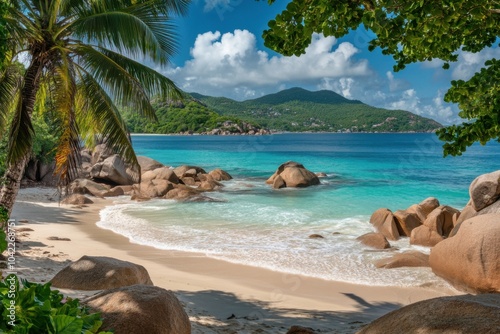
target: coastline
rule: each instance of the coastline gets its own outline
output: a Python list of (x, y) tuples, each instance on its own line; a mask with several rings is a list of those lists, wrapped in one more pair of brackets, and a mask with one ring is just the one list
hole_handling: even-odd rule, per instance
[[(210, 258), (202, 254), (174, 251), (167, 251), (130, 243), (127, 238), (96, 226), (101, 208), (114, 204), (112, 200), (92, 198), (95, 203), (85, 207), (58, 205), (57, 199), (49, 200), (56, 190), (51, 188), (28, 188), (20, 191), (12, 216), (18, 223), (18, 228), (27, 227), (34, 231), (19, 232), (20, 243), (18, 261), (20, 276), (36, 281), (47, 281), (70, 260), (76, 260), (84, 255), (113, 257), (143, 265), (148, 271), (154, 284), (173, 291), (183, 303), (193, 326), (193, 333), (226, 333), (259, 330), (263, 333), (284, 333), (293, 325), (300, 325), (331, 333), (354, 333), (364, 325), (386, 313), (405, 305), (425, 299), (459, 293), (450, 289), (438, 289), (431, 287), (406, 288), (400, 287), (376, 287), (329, 281), (297, 275), (289, 275), (265, 269), (235, 264)], [(90, 294), (75, 291), (60, 290), (65, 294), (81, 297)], [(70, 241), (58, 240), (47, 240), (51, 236), (71, 239)]]

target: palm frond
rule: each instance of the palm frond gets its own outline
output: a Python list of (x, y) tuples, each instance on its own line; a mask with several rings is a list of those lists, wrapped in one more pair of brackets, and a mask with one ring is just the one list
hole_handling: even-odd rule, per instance
[(24, 106), (24, 98), (18, 98), (17, 105), (14, 111), (14, 115), (9, 133), (9, 138), (7, 154), (7, 162), (9, 164), (24, 158), (31, 150), (34, 135), (34, 131), (29, 112)]
[(77, 103), (78, 107), (78, 121), (83, 140), (87, 142), (95, 140), (94, 134), (98, 134), (100, 141), (105, 140), (110, 147), (126, 161), (132, 164), (137, 172), (135, 179), (139, 180), (140, 174), (140, 168), (138, 164), (136, 156), (129, 138), (125, 123), (121, 116), (112, 99), (90, 73), (86, 73), (83, 69), (79, 69), (78, 74), (79, 78)]
[(135, 107), (144, 115), (151, 119), (156, 119), (155, 112), (151, 105), (148, 91), (141, 85), (140, 81), (119, 64), (105, 54), (94, 49), (88, 46), (78, 46), (75, 52), (80, 55), (78, 62), (86, 72), (92, 75), (99, 84), (105, 88), (116, 101), (123, 105), (130, 105)]
[(61, 136), (59, 144), (56, 150), (56, 165), (55, 174), (58, 175), (62, 184), (69, 184), (72, 180), (78, 176), (78, 169), (81, 163), (79, 138), (74, 106), (75, 106), (75, 98), (77, 90), (77, 85), (75, 81), (75, 74), (74, 65), (71, 59), (69, 59), (65, 53), (61, 52), (61, 56), (58, 62), (52, 65), (50, 69), (51, 85), (50, 83), (51, 94), (51, 98), (62, 122), (62, 126), (64, 130)]
[[(170, 58), (176, 51), (176, 39), (175, 27), (171, 22), (170, 17), (156, 13), (151, 7), (141, 7), (139, 4), (131, 7), (117, 8), (110, 9), (105, 6), (96, 6), (92, 13), (81, 17), (73, 22), (69, 27), (76, 37), (89, 41), (96, 41), (103, 45), (107, 45), (121, 53), (127, 54), (135, 58), (149, 58), (154, 61), (163, 64), (168, 63)], [(158, 1), (153, 1), (150, 3), (155, 3)]]
[(6, 128), (8, 117), (9, 112), (12, 112), (12, 108), (15, 104), (17, 100), (18, 96), (18, 91), (21, 84), (21, 79), (22, 79), (19, 67), (11, 64), (6, 66), (3, 71), (0, 77), (0, 139), (3, 134), (7, 132)]

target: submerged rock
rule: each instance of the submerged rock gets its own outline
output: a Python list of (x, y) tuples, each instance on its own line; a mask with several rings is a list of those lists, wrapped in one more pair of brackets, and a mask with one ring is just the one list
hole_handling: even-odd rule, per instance
[(356, 240), (360, 241), (363, 244), (369, 247), (377, 249), (387, 249), (391, 247), (391, 245), (383, 234), (379, 232), (380, 233), (369, 233), (359, 236)]

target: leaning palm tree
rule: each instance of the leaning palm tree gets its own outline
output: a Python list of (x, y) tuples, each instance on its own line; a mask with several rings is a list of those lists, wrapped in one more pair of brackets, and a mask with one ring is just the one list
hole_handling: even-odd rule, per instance
[[(138, 166), (124, 123), (118, 111), (119, 106), (126, 106), (151, 119), (156, 119), (151, 103), (152, 97), (179, 98), (181, 93), (172, 81), (144, 64), (166, 65), (175, 51), (175, 28), (171, 22), (173, 16), (185, 14), (190, 0), (12, 0), (7, 15), (3, 18), (8, 34), (8, 57), (11, 62), (20, 61), (27, 65), (22, 76), (10, 66), (5, 66), (0, 76), (0, 128), (9, 134), (7, 161), (8, 165), (0, 195), (0, 204), (10, 213), (19, 188), (20, 181), (30, 154), (34, 133), (31, 119), (35, 106), (49, 100), (57, 112), (55, 116), (62, 125), (62, 133), (56, 154), (56, 172), (62, 183), (67, 183), (76, 176), (79, 161), (80, 143), (98, 137), (106, 140), (126, 161)], [(7, 121), (9, 111), (14, 115)]]

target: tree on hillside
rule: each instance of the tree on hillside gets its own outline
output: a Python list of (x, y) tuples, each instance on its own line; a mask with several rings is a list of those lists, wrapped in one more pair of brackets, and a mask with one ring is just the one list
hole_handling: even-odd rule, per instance
[[(431, 1), (395, 0), (312, 0), (308, 1), (292, 0), (281, 14), (269, 22), (269, 29), (264, 32), (265, 45), (287, 56), (302, 54), (310, 43), (313, 33), (321, 33), (325, 36), (341, 37), (360, 27), (371, 30), (376, 36), (369, 44), (370, 51), (380, 46), (383, 54), (393, 56), (396, 62), (393, 70), (398, 71), (404, 69), (410, 63), (440, 59), (444, 61), (443, 69), (448, 69), (450, 62), (457, 61), (459, 51), (478, 52), (495, 44), (500, 33), (500, 2), (496, 0), (473, 1), (465, 0)], [(454, 125), (438, 130), (439, 138), (445, 142), (443, 147), (445, 155), (461, 155), (467, 147), (478, 141), (484, 144), (491, 139), (500, 140), (500, 62), (492, 58), (468, 81), (452, 81), (451, 87), (445, 96), (445, 101), (457, 103), (460, 109), (459, 116), (469, 121), (458, 125)], [(267, 0), (271, 4), (276, 0)]]
[[(184, 14), (190, 1), (186, 0), (17, 0), (11, 1), (6, 15), (2, 18), (9, 37), (7, 41), (7, 58), (12, 62), (19, 60), (28, 65), (21, 77), (13, 71), (3, 70), (0, 76), (0, 129), (9, 136), (7, 160), (8, 166), (0, 193), (0, 205), (10, 212), (18, 190), (21, 177), (30, 154), (34, 135), (32, 117), (35, 106), (43, 108), (48, 101), (62, 129), (56, 153), (56, 172), (64, 184), (75, 177), (79, 160), (80, 142), (92, 140), (95, 135), (106, 140), (124, 159), (139, 168), (125, 126), (117, 106), (127, 106), (152, 120), (156, 117), (150, 99), (154, 94), (167, 98), (179, 98), (181, 94), (173, 82), (144, 64), (145, 60), (160, 65), (167, 64), (175, 49), (174, 27), (171, 23), (171, 16)], [(9, 112), (13, 114), (9, 123)]]

